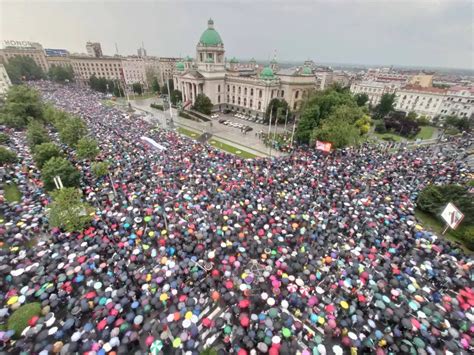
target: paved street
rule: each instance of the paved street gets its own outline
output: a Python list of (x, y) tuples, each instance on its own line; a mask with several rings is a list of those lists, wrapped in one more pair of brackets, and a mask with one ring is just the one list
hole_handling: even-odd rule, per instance
[[(173, 108), (173, 118), (175, 125), (187, 127), (195, 130), (199, 132), (210, 132), (217, 138), (226, 141), (230, 144), (260, 156), (269, 156), (269, 150), (257, 136), (258, 132), (268, 133), (268, 126), (255, 123), (240, 119), (228, 114), (224, 114), (220, 113), (219, 118), (212, 121), (206, 123), (189, 120), (178, 116), (177, 111)], [(131, 103), (134, 108), (151, 113), (156, 120), (164, 127), (166, 127), (166, 119), (169, 118), (169, 111), (164, 112), (150, 107), (150, 103), (155, 103), (159, 100), (154, 98), (153, 99), (135, 100), (131, 100)], [(250, 126), (254, 129), (245, 135), (237, 128), (218, 123), (221, 118)], [(283, 153), (276, 151), (272, 149), (271, 156), (281, 156)], [(277, 132), (282, 133), (284, 130), (284, 126), (278, 126)], [(271, 132), (274, 132), (273, 127)]]

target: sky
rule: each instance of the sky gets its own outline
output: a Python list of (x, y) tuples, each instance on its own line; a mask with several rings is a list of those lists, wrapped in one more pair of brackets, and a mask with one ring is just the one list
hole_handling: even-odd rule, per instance
[(228, 58), (235, 57), (243, 59), (269, 60), (276, 54), (277, 61), (301, 61), (311, 59), (318, 63), (330, 63), (396, 65), (474, 69), (474, 6), (472, 1), (458, 0), (377, 0), (369, 1), (349, 0), (315, 1), (293, 0), (280, 1), (276, 0), (162, 1), (107, 1), (78, 0), (74, 1), (0, 0), (0, 40), (22, 40), (39, 42), (46, 48), (65, 48), (72, 52), (85, 52), (85, 42), (96, 41), (101, 43), (104, 54), (112, 55), (116, 53), (115, 43), (121, 55), (134, 54), (143, 41), (149, 55), (166, 56), (195, 56), (195, 47), (201, 34), (206, 28), (208, 19), (213, 18), (216, 30), (220, 33)]

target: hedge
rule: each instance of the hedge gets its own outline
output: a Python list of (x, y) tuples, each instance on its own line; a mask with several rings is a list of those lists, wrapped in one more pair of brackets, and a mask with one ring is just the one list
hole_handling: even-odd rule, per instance
[(153, 108), (160, 110), (162, 110), (163, 112), (164, 108), (163, 105), (155, 104), (151, 103), (153, 104), (150, 104), (150, 107)]

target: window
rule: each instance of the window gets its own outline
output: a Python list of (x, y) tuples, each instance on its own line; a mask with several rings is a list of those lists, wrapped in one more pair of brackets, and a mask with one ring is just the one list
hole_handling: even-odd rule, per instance
[(227, 102), (231, 101), (230, 100), (230, 98), (228, 94), (227, 96)]
[(232, 96), (232, 103), (235, 104), (235, 96)]
[(243, 100), (243, 105), (246, 106), (247, 105), (247, 101), (245, 97)]
[(281, 90), (281, 97), (284, 97), (284, 90)]
[(271, 98), (273, 98), (274, 94), (274, 90), (271, 90)]
[(251, 88), (250, 93), (251, 96), (253, 96), (254, 92), (253, 88)]
[(240, 96), (241, 92), (241, 88), (239, 85), (238, 89), (238, 93)]
[(218, 92), (220, 92), (221, 87), (222, 86), (218, 85)]
[(259, 100), (258, 105), (258, 110), (261, 110), (261, 103)]
[(295, 99), (298, 99), (299, 95), (299, 91), (297, 90), (295, 93)]
[(244, 95), (247, 95), (247, 89), (245, 86), (244, 91)]
[(297, 102), (294, 102), (293, 109), (294, 110), (296, 110), (297, 104)]
[(227, 85), (227, 90), (229, 93), (230, 89), (230, 85)]
[(218, 103), (220, 103), (220, 94), (218, 97)]
[(241, 103), (241, 99), (242, 98), (238, 97), (238, 105), (242, 104)]
[(249, 105), (252, 109), (253, 105), (253, 101), (251, 98), (249, 101)]
[(262, 98), (262, 91), (260, 88), (259, 93), (259, 98)]
[(235, 93), (235, 86), (232, 86), (232, 92)]

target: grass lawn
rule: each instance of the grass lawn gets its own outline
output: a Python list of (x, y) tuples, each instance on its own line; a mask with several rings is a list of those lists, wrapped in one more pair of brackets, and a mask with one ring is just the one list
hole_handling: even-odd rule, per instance
[(422, 126), (420, 132), (416, 135), (415, 139), (419, 139), (418, 138), (423, 140), (427, 139), (431, 139), (433, 135), (434, 131), (434, 127), (430, 126)]
[(5, 184), (4, 186), (5, 198), (7, 202), (16, 202), (21, 201), (21, 193), (16, 184)]
[(397, 142), (401, 141), (402, 137), (398, 135), (391, 133), (382, 133), (384, 134), (374, 132), (374, 135), (378, 137), (380, 139), (385, 141), (384, 138), (385, 137), (390, 137), (396, 142)]
[(102, 100), (102, 103), (105, 105), (110, 107), (115, 106), (116, 103), (114, 101), (110, 100)]
[(198, 138), (200, 135), (200, 133), (195, 132), (191, 130), (182, 127), (178, 127), (177, 129), (180, 134), (183, 134), (189, 137), (194, 138)]
[(460, 240), (453, 234), (451, 229), (449, 229), (444, 236), (442, 234), (445, 227), (437, 220), (430, 215), (416, 208), (415, 213), (416, 218), (424, 228), (433, 232), (439, 237), (443, 237), (451, 241), (461, 244), (460, 247), (465, 252), (473, 256), (474, 252), (465, 247), (461, 240)]
[(21, 336), (21, 332), (28, 326), (28, 321), (34, 316), (40, 315), (41, 311), (41, 305), (37, 301), (33, 303), (29, 303), (25, 304), (12, 313), (8, 320), (8, 329), (15, 330), (15, 338), (19, 338)]
[(245, 159), (250, 159), (259, 157), (249, 152), (241, 150), (240, 149), (230, 145), (217, 140), (211, 139), (208, 143), (213, 146), (217, 148), (225, 151), (238, 156)]

